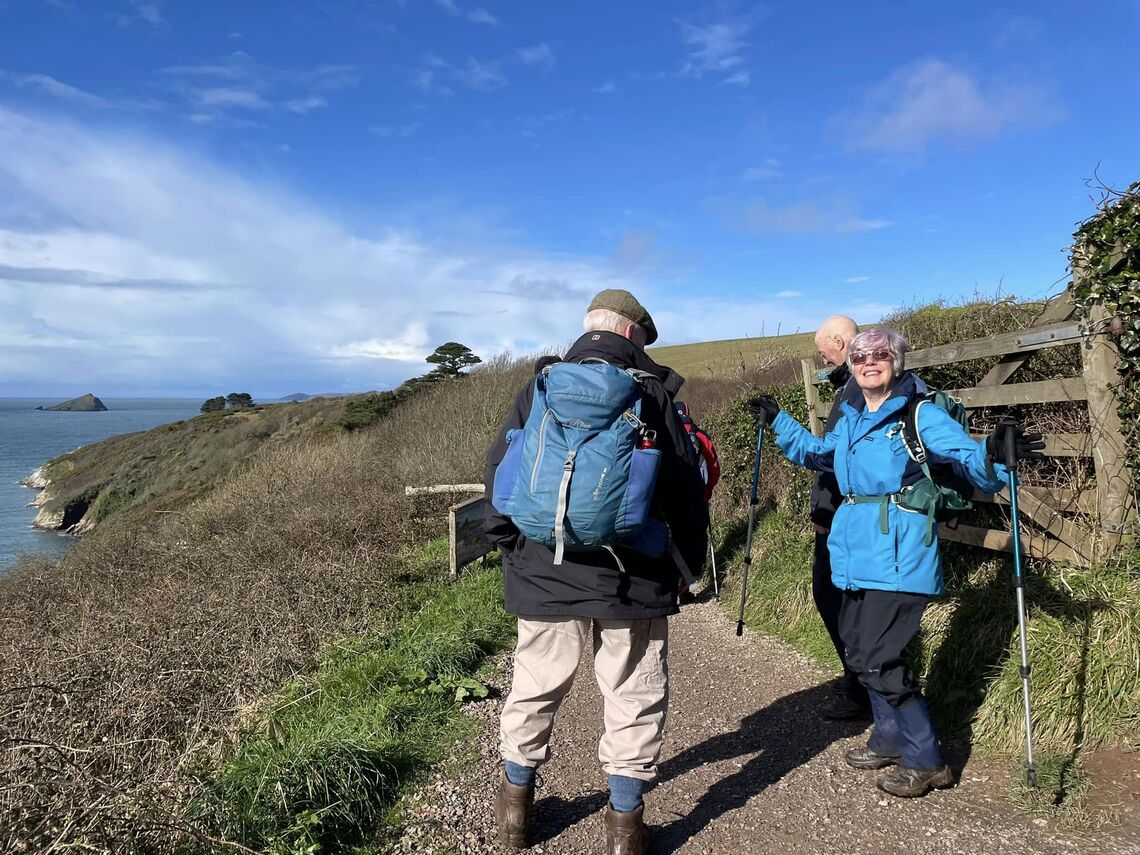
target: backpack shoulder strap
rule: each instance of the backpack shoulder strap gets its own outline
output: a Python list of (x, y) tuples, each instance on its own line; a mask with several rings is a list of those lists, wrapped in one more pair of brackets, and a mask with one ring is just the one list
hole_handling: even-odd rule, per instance
[(933, 397), (933, 393), (912, 397), (903, 412), (902, 423), (902, 435), (905, 447), (910, 458), (921, 465), (925, 474), (930, 477), (927, 460), (927, 453), (918, 428), (918, 418), (921, 407), (931, 402)]

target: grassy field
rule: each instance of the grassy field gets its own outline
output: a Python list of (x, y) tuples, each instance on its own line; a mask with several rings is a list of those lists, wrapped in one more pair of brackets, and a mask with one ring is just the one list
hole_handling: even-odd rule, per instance
[(734, 339), (651, 348), (647, 351), (653, 359), (674, 369), (690, 381), (705, 378), (742, 377), (760, 371), (764, 371), (779, 363), (789, 360), (797, 360), (816, 355), (813, 332), (784, 335)]

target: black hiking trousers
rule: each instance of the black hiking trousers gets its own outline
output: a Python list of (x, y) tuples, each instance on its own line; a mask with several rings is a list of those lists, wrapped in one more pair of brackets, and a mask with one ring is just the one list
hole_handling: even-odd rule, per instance
[(906, 649), (918, 632), (922, 615), (931, 598), (922, 594), (875, 590), (842, 591), (842, 604), (839, 617), (839, 631), (846, 648), (846, 661), (866, 688), (881, 695), (896, 709), (913, 699), (921, 697), (920, 683), (906, 661)]
[(843, 691), (855, 702), (862, 704), (868, 703), (866, 690), (860, 683), (856, 671), (848, 664), (845, 645), (841, 637), (839, 628), (841, 608), (844, 600), (844, 592), (832, 583), (830, 555), (827, 542), (828, 533), (817, 531), (815, 535), (812, 587), (813, 598), (818, 612), (832, 641), (838, 657), (844, 669), (844, 682)]

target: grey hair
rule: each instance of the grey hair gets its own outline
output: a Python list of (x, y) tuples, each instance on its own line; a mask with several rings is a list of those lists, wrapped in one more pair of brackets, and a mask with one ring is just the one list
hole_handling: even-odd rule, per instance
[(903, 373), (905, 365), (905, 355), (909, 350), (909, 343), (904, 335), (893, 329), (887, 328), (876, 328), (859, 333), (851, 340), (848, 348), (847, 363), (849, 369), (854, 369), (850, 357), (857, 351), (872, 351), (878, 349), (887, 349), (892, 355), (893, 376), (898, 377)]
[(633, 324), (637, 326), (644, 331), (644, 328), (637, 324), (632, 320), (620, 314), (609, 309), (595, 309), (588, 312), (585, 316), (583, 324), (584, 332), (607, 331), (623, 335), (627, 326)]

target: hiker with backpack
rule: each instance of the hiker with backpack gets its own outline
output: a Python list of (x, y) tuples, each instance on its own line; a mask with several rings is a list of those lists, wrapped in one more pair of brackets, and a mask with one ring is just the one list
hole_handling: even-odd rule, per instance
[[(1024, 434), (1017, 423), (1007, 419), (982, 441), (973, 440), (962, 423), (936, 402), (914, 374), (903, 371), (907, 340), (893, 329), (874, 329), (859, 334), (851, 341), (846, 362), (862, 392), (861, 400), (840, 403), (840, 420), (823, 438), (816, 437), (783, 411), (772, 396), (759, 396), (750, 402), (753, 411), (776, 431), (775, 443), (792, 462), (816, 470), (831, 467), (843, 498), (835, 513), (828, 539), (833, 583), (844, 593), (838, 625), (848, 661), (869, 693), (874, 724), (867, 746), (848, 750), (846, 760), (854, 769), (873, 770), (896, 766), (878, 779), (878, 788), (898, 797), (921, 797), (933, 788), (951, 787), (954, 778), (944, 760), (916, 674), (909, 669), (904, 651), (919, 629), (920, 619), (931, 597), (943, 592), (943, 570), (935, 531), (943, 485), (935, 482), (932, 467), (952, 466), (983, 492), (1000, 492), (1008, 469), (999, 461), (1008, 431), (1012, 433), (1017, 458), (1037, 457), (1043, 445), (1039, 434)], [(921, 462), (911, 458), (903, 433), (908, 415), (919, 440)], [(936, 400), (945, 405), (953, 402), (944, 395)]]
[[(835, 720), (850, 720), (868, 717), (870, 710), (868, 693), (847, 661), (845, 648), (839, 634), (839, 616), (844, 594), (832, 581), (830, 555), (827, 541), (837, 505), (841, 498), (834, 471), (817, 471), (813, 481), (810, 506), (810, 517), (815, 529), (812, 577), (812, 591), (814, 603), (828, 633), (843, 669), (843, 675), (833, 701), (821, 711), (824, 718)], [(840, 405), (845, 401), (852, 403), (862, 398), (862, 392), (851, 373), (846, 361), (850, 342), (859, 333), (855, 321), (847, 316), (836, 315), (826, 318), (815, 333), (815, 346), (825, 366), (823, 373), (835, 396), (824, 427), (825, 432), (832, 431), (841, 416)]]
[(677, 613), (682, 568), (700, 572), (707, 544), (708, 513), (697, 450), (673, 405), (682, 380), (675, 372), (654, 362), (643, 349), (658, 336), (651, 316), (629, 291), (608, 289), (595, 296), (585, 315), (584, 332), (560, 361), (545, 365), (519, 393), (488, 453), (485, 470), (487, 539), (502, 549), (505, 607), (519, 618), (512, 687), (501, 714), (500, 743), (504, 772), (494, 806), (499, 842), (508, 849), (524, 848), (531, 820), (536, 769), (549, 758), (554, 715), (572, 685), (583, 650), (592, 650), (595, 676), (604, 701), (606, 726), (597, 751), (608, 777), (610, 796), (605, 811), (607, 850), (612, 855), (644, 855), (649, 845), (642, 795), (656, 778), (668, 702), (667, 616)]

